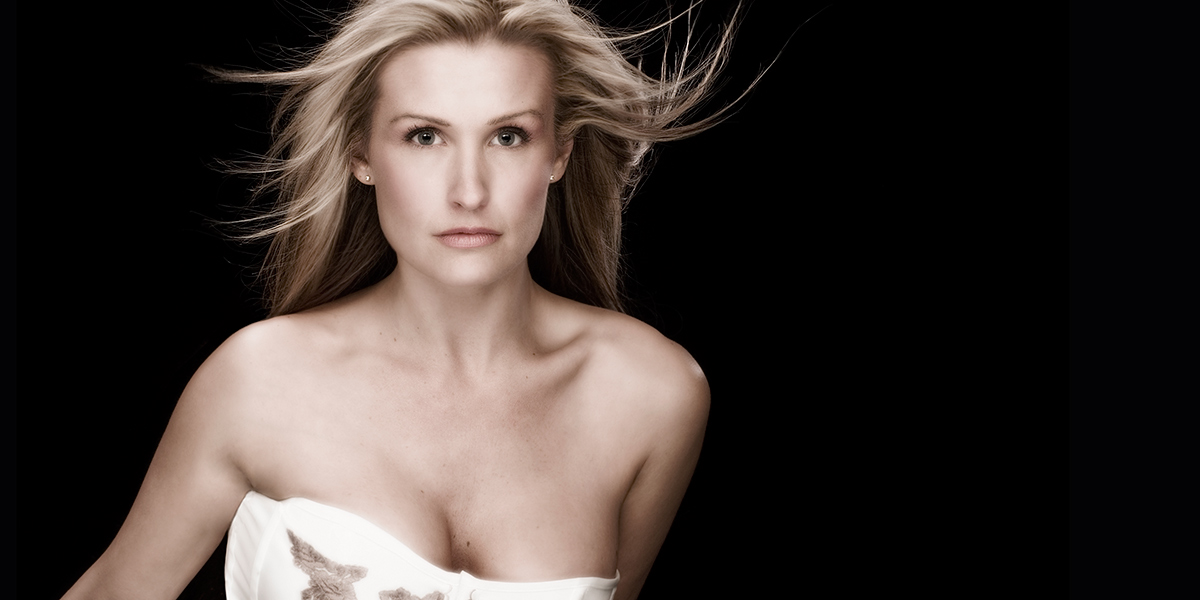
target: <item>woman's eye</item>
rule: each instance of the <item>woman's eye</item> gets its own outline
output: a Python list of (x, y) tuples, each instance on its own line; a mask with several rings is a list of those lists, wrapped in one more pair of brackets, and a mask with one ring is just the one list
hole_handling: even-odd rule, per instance
[(440, 139), (438, 135), (435, 131), (427, 129), (419, 129), (409, 134), (408, 140), (418, 145), (427, 146), (431, 146), (439, 143)]
[(520, 132), (516, 130), (505, 130), (498, 133), (494, 139), (494, 142), (498, 145), (508, 147), (519, 145), (525, 141), (525, 136)]

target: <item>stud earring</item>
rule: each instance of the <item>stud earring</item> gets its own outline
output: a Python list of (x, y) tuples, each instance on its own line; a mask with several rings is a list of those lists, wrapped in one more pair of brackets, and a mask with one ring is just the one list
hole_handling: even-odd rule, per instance
[(550, 175), (550, 181), (553, 182), (555, 178), (554, 175)]
[(370, 175), (365, 175), (364, 177), (364, 181), (367, 182), (369, 182), (371, 178), (370, 179)]

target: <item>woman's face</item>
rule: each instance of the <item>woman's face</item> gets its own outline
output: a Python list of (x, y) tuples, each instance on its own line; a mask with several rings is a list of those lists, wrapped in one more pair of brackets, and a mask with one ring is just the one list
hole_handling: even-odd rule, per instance
[(386, 62), (378, 77), (379, 94), (364, 155), (353, 163), (355, 177), (375, 188), (381, 228), (398, 257), (401, 277), (421, 275), (451, 285), (484, 285), (521, 273), (542, 226), (548, 185), (562, 177), (572, 145), (556, 146), (550, 67), (544, 55), (530, 48), (489, 43), (474, 44), (449, 42), (406, 50)]

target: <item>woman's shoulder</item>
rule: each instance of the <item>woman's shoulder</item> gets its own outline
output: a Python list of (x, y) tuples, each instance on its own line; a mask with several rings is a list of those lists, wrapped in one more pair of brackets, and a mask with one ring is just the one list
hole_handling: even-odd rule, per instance
[(284, 354), (301, 353), (308, 347), (319, 347), (335, 334), (335, 329), (327, 313), (319, 311), (299, 313), (277, 316), (247, 325), (235, 333), (223, 343), (214, 355), (228, 354), (232, 358), (245, 359), (277, 357)]
[(302, 382), (305, 373), (311, 373), (322, 361), (321, 352), (331, 352), (335, 347), (336, 333), (327, 320), (319, 315), (303, 313), (275, 317), (248, 325), (230, 336), (205, 360), (188, 385), (185, 396), (200, 396), (205, 402), (222, 403), (242, 409), (269, 406), (271, 399), (288, 396)]
[(621, 408), (640, 419), (649, 419), (648, 424), (670, 422), (676, 425), (680, 419), (692, 421), (706, 418), (709, 404), (709, 388), (703, 371), (689, 352), (682, 346), (666, 337), (653, 327), (633, 317), (617, 312), (580, 304), (568, 300), (563, 309), (574, 314), (569, 320), (574, 339), (585, 348), (588, 358), (586, 367), (581, 375), (591, 389), (601, 391), (608, 407)]

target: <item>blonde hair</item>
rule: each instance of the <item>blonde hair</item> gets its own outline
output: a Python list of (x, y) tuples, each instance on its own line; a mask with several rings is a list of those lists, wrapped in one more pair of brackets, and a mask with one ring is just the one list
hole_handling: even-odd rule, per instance
[(447, 41), (493, 41), (541, 49), (550, 59), (554, 84), (556, 135), (560, 143), (574, 139), (573, 152), (562, 180), (549, 188), (543, 229), (528, 261), (537, 283), (559, 295), (614, 310), (622, 310), (620, 283), (621, 213), (644, 170), (640, 168), (652, 143), (690, 136), (714, 125), (725, 110), (691, 123), (682, 123), (708, 96), (729, 52), (736, 12), (713, 45), (693, 61), (690, 54), (691, 30), (673, 65), (664, 58), (660, 77), (649, 76), (627, 60), (652, 33), (669, 31), (670, 21), (640, 32), (620, 33), (602, 28), (589, 12), (560, 0), (366, 0), (356, 5), (338, 24), (335, 35), (297, 69), (260, 73), (217, 71), (224, 79), (287, 85), (272, 124), (274, 141), (265, 159), (249, 170), (265, 178), (259, 191), (279, 194), (273, 212), (248, 222), (257, 226), (246, 238), (272, 238), (262, 272), (270, 316), (302, 311), (338, 298), (379, 281), (395, 267), (396, 257), (382, 234), (376, 212), (373, 187), (362, 186), (351, 176), (351, 162), (365, 142), (377, 95), (376, 73), (390, 57), (409, 48)]

